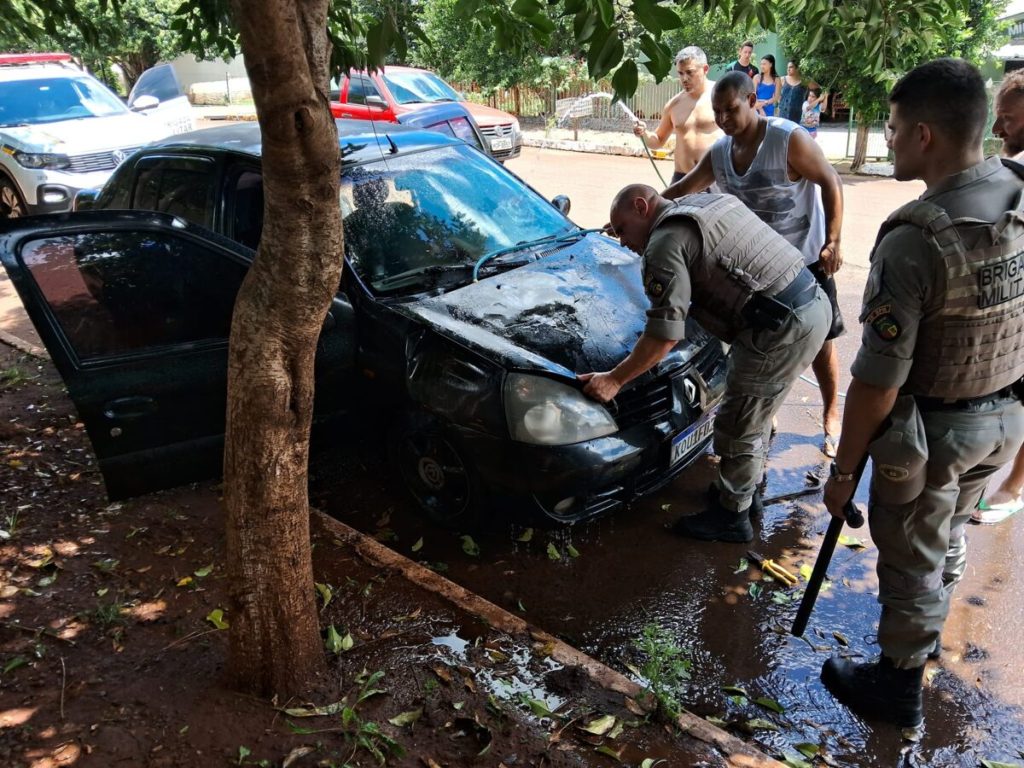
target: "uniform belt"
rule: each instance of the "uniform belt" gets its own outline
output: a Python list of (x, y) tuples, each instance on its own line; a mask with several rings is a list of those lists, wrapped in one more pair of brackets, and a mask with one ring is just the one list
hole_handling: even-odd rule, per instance
[(811, 273), (806, 268), (802, 269), (789, 284), (775, 295), (769, 296), (762, 293), (754, 293), (744, 306), (742, 312), (745, 321), (753, 328), (774, 331), (779, 330), (792, 315), (793, 311), (809, 303), (816, 296), (817, 282)]
[(1014, 388), (1010, 385), (990, 394), (978, 397), (953, 400), (946, 400), (942, 398), (921, 396), (914, 395), (919, 410), (923, 412), (934, 411), (947, 411), (970, 410), (976, 407), (1008, 398), (1015, 397)]
[(770, 298), (783, 304), (791, 309), (797, 309), (807, 304), (815, 297), (817, 282), (813, 274), (804, 266), (794, 279), (784, 288)]

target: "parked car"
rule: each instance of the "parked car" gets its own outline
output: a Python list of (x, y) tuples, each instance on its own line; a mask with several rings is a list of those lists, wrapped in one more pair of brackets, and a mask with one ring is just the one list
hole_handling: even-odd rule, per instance
[[(606, 406), (584, 397), (575, 373), (609, 369), (627, 353), (642, 332), (647, 305), (638, 257), (601, 233), (581, 229), (518, 178), (465, 144), (433, 132), (338, 120), (344, 167), (340, 197), (346, 241), (345, 270), (318, 344), (315, 419), (337, 440), (350, 432), (332, 429), (333, 417), (357, 408), (390, 430), (390, 461), (419, 504), (434, 521), (460, 526), (476, 513), (512, 515), (569, 524), (613, 509), (666, 482), (703, 451), (711, 435), (713, 413), (724, 389), (725, 358), (721, 344), (694, 323), (671, 355)], [(263, 203), (259, 125), (246, 123), (203, 130), (157, 142), (124, 162), (86, 212), (0, 222), (0, 257), (68, 388), (90, 437), (112, 499), (218, 474), (222, 461), (228, 331), (235, 295), (261, 236)]]
[(362, 71), (343, 76), (331, 94), (331, 110), (336, 118), (350, 118), (399, 123), (399, 115), (441, 102), (460, 102), (470, 112), (490, 145), (491, 153), (500, 162), (520, 156), (523, 139), (518, 120), (506, 112), (469, 101), (434, 73), (423, 69), (398, 66), (389, 66), (372, 73)]
[(70, 55), (62, 53), (0, 54), (0, 218), (68, 210), (78, 190), (102, 186), (116, 166), (139, 147), (171, 133), (176, 128), (180, 131), (193, 129), (189, 105), (186, 122), (178, 105), (176, 122), (165, 122), (170, 91), (165, 86), (158, 96), (148, 93), (145, 82), (155, 82), (144, 73), (133, 91), (129, 107), (97, 79), (73, 65)]
[(399, 114), (396, 122), (407, 126), (436, 131), (461, 140), (487, 154), (492, 155), (489, 143), (481, 133), (479, 127), (469, 112), (462, 104), (454, 102), (441, 102), (416, 110)]

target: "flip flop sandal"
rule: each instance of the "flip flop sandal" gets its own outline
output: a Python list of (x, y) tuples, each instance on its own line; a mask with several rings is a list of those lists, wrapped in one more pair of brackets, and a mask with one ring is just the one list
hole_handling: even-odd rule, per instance
[(823, 448), (822, 449), (825, 456), (829, 458), (836, 458), (838, 446), (839, 445), (840, 435), (832, 435), (826, 434), (824, 438)]
[(977, 509), (973, 512), (971, 520), (975, 523), (989, 525), (1001, 522), (1024, 509), (1024, 499), (1018, 496), (1017, 498), (1007, 502), (990, 504), (984, 499), (980, 501)]

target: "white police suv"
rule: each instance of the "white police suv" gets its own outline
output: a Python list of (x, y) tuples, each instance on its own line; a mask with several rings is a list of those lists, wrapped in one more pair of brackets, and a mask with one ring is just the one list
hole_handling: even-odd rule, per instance
[[(118, 164), (140, 147), (170, 134), (193, 129), (189, 113), (182, 120), (180, 110), (172, 119), (162, 107), (159, 96), (134, 92), (128, 106), (96, 79), (74, 65), (70, 55), (63, 53), (35, 53), (27, 54), (0, 54), (0, 219), (69, 210), (78, 190), (101, 187)], [(163, 93), (167, 100), (166, 76), (162, 77)]]

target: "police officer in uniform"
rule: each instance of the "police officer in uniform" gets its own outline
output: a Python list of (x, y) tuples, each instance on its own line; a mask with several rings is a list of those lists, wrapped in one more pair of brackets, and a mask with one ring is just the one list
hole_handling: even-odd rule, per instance
[[(977, 70), (960, 59), (940, 59), (915, 68), (896, 84), (890, 96), (889, 145), (893, 152), (897, 180), (922, 179), (928, 187), (920, 199), (895, 212), (883, 226), (873, 252), (861, 315), (863, 334), (846, 403), (842, 436), (824, 500), (832, 515), (839, 516), (855, 489), (854, 472), (866, 453), (874, 458), (868, 520), (878, 552), (879, 603), (883, 604), (877, 637), (883, 654), (878, 662), (860, 664), (834, 657), (825, 663), (821, 679), (834, 696), (859, 713), (907, 728), (922, 723), (922, 683), (925, 660), (941, 651), (940, 636), (954, 587), (963, 574), (966, 560), (965, 528), (990, 476), (1016, 453), (1024, 436), (1024, 410), (1017, 396), (1024, 369), (1024, 218), (1020, 211), (1024, 180), (997, 158), (983, 159), (982, 138), (987, 117), (986, 88)], [(923, 432), (920, 466), (876, 454), (876, 446), (888, 445), (916, 422)]]
[(718, 481), (709, 492), (708, 507), (699, 514), (683, 517), (673, 527), (678, 534), (700, 539), (745, 542), (753, 538), (750, 516), (752, 504), (757, 514), (756, 485), (761, 479), (772, 419), (794, 382), (820, 349), (831, 323), (831, 305), (804, 264), (801, 253), (731, 195), (696, 194), (669, 201), (647, 185), (630, 185), (618, 193), (611, 208), (610, 223), (623, 245), (643, 255), (644, 286), (651, 303), (645, 330), (630, 354), (610, 372), (581, 374), (585, 394), (606, 403), (626, 384), (658, 363), (685, 335), (685, 319), (690, 312), (709, 331), (730, 344), (725, 394), (715, 420), (714, 451), (720, 458)]

